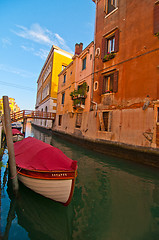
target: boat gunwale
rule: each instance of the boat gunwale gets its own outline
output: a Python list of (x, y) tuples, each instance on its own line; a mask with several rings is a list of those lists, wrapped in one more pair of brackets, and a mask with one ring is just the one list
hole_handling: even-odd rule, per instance
[(58, 171), (54, 170), (53, 171), (35, 170), (31, 170), (22, 168), (17, 166), (17, 174), (18, 174), (31, 178), (46, 180), (66, 180), (75, 179), (77, 176), (77, 170), (62, 170)]

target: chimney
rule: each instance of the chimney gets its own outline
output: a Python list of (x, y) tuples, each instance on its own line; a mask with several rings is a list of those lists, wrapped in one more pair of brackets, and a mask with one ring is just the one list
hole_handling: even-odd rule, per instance
[(83, 43), (78, 44), (77, 42), (75, 45), (75, 56), (77, 54), (78, 55), (82, 52), (83, 48)]

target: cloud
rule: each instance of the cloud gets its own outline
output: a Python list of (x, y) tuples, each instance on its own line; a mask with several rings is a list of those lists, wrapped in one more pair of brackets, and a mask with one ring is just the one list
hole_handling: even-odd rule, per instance
[(74, 53), (72, 51), (67, 45), (64, 39), (57, 33), (54, 34), (57, 41), (60, 46), (65, 50), (71, 53)]
[(51, 46), (53, 43), (52, 39), (51, 41), (51, 37), (52, 33), (48, 30), (49, 29), (43, 28), (38, 24), (36, 23), (31, 25), (30, 29), (29, 29), (26, 27), (20, 25), (16, 25), (17, 29), (16, 31), (14, 30), (10, 30), (16, 35), (25, 39), (31, 40), (38, 43)]
[(27, 47), (23, 45), (22, 44), (21, 48), (26, 51), (31, 52), (29, 51), (34, 52), (35, 51), (33, 47)]
[(18, 75), (25, 78), (35, 78), (36, 76), (35, 74), (22, 69), (14, 68), (14, 67), (3, 64), (0, 64), (0, 70), (3, 71)]
[(10, 45), (11, 47), (12, 44), (9, 38), (3, 38), (1, 39), (2, 43), (2, 47), (5, 48), (6, 48)]
[(34, 55), (39, 57), (44, 60), (46, 59), (49, 53), (49, 50), (40, 48), (41, 49), (36, 50), (32, 47), (29, 47), (22, 45), (21, 48), (26, 51), (28, 52), (32, 52), (33, 54)]
[(41, 59), (46, 60), (47, 57), (49, 53), (49, 50), (41, 49), (38, 50), (40, 51), (35, 51), (34, 54), (35, 55), (40, 57)]
[(54, 33), (49, 30), (49, 29), (41, 27), (38, 23), (37, 23), (30, 25), (30, 28), (20, 25), (16, 25), (16, 30), (11, 30), (13, 33), (22, 38), (38, 43), (50, 47), (53, 45), (55, 45), (63, 49), (72, 53), (71, 49), (69, 47), (66, 43), (66, 42), (58, 33)]

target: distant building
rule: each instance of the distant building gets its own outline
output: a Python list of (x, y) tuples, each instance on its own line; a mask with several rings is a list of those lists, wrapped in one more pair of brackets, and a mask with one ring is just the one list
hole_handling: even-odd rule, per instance
[[(11, 113), (15, 112), (20, 111), (20, 109), (15, 101), (15, 99), (13, 98), (9, 98), (9, 105)], [(4, 113), (3, 110), (3, 100), (1, 97), (0, 102), (0, 116)]]
[[(35, 105), (36, 111), (52, 112), (56, 114), (57, 97), (58, 85), (58, 75), (72, 60), (73, 55), (53, 45), (47, 58), (38, 78), (37, 83), (37, 90), (36, 107)], [(34, 122), (35, 124), (49, 128), (52, 127), (52, 122), (48, 120), (35, 120)]]
[(54, 130), (61, 131), (66, 133), (73, 134), (77, 136), (82, 134), (81, 131), (86, 130), (88, 118), (87, 117), (90, 110), (91, 102), (92, 90), (93, 92), (92, 85), (93, 57), (94, 43), (92, 41), (83, 51), (83, 44), (81, 43), (75, 45), (75, 53), (73, 57), (73, 61), (59, 74), (59, 84), (57, 102), (57, 110), (56, 121), (54, 125)]

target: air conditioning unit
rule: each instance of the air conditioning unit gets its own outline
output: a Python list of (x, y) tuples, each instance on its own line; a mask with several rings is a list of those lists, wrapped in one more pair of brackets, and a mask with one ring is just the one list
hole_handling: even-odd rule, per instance
[(95, 55), (95, 57), (99, 57), (100, 53), (100, 48), (96, 48)]

